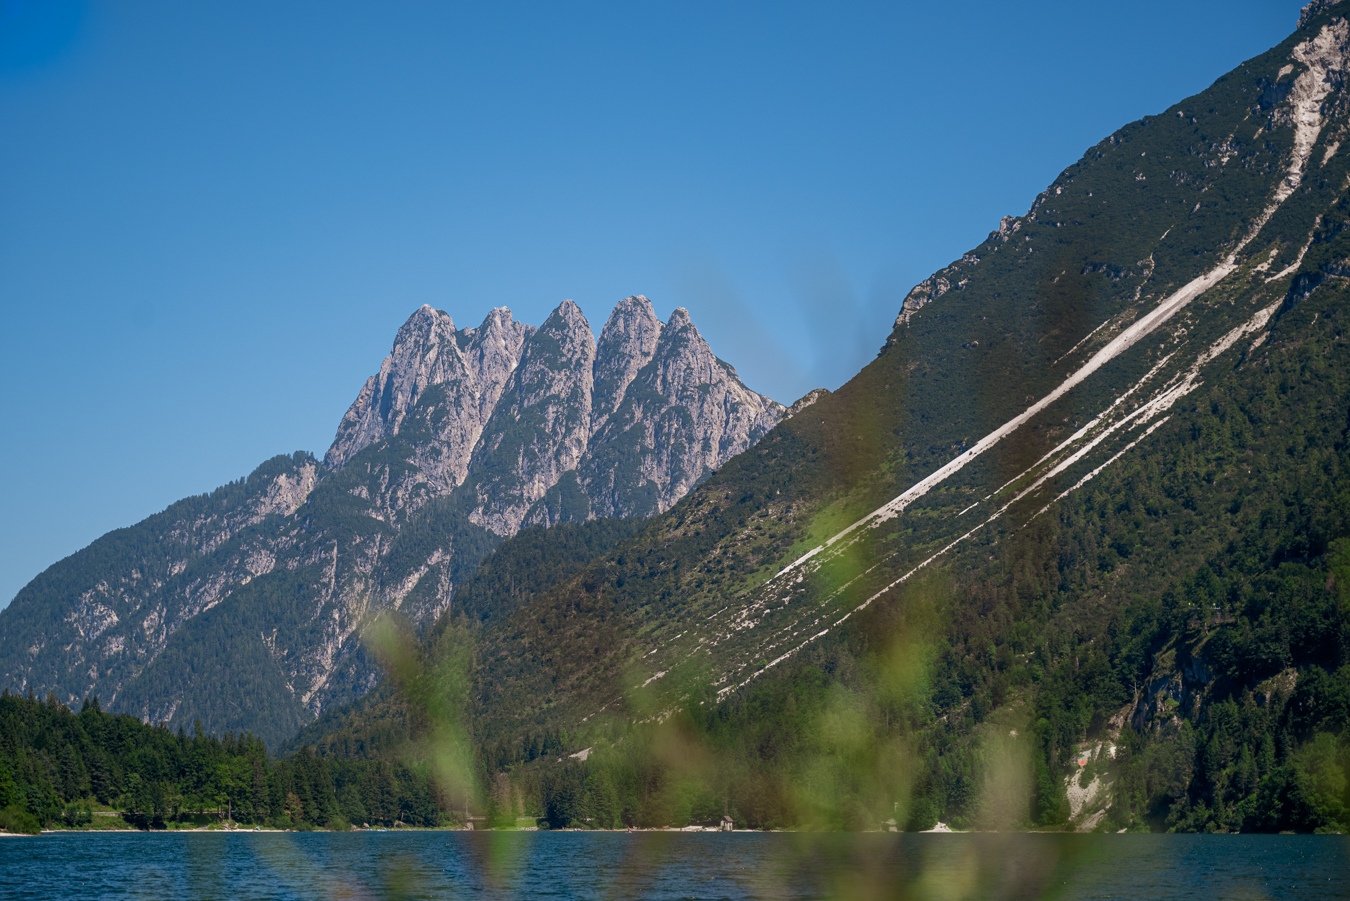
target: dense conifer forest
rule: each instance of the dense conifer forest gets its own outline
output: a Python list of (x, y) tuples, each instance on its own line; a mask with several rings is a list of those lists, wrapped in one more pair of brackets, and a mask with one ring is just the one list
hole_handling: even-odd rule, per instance
[(281, 760), (270, 759), (262, 742), (250, 735), (206, 736), (199, 727), (191, 735), (101, 711), (97, 698), (87, 700), (76, 713), (49, 696), (45, 701), (5, 693), (0, 699), (0, 829), (35, 833), (40, 828), (186, 828), (225, 823), (283, 829), (350, 828), (351, 824), (431, 826), (451, 821), (437, 805), (425, 774), (395, 763), (327, 761), (304, 748)]

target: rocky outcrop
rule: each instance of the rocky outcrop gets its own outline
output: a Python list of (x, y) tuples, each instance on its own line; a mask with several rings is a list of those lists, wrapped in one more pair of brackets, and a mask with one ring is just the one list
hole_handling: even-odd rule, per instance
[(1312, 0), (1301, 9), (1297, 27), (1301, 29), (1315, 16), (1342, 1), (1340, 0)]
[(612, 312), (600, 336), (594, 370), (594, 397), (591, 430), (593, 434), (601, 429), (622, 402), (628, 387), (641, 369), (653, 358), (663, 327), (646, 296), (636, 295), (622, 300)]
[(248, 525), (252, 525), (268, 515), (290, 516), (304, 503), (315, 486), (318, 475), (318, 467), (313, 459), (305, 458), (304, 462), (292, 471), (279, 474), (268, 485), (265, 493), (246, 517)]
[(783, 417), (786, 421), (831, 393), (828, 389), (818, 388), (810, 391), (797, 400), (788, 408)]
[(378, 373), (367, 380), (341, 422), (336, 438), (325, 456), (325, 464), (331, 468), (340, 468), (362, 449), (386, 435), (396, 434), (407, 411), (429, 385), (445, 381), (447, 376), (463, 378), (466, 373), (446, 371), (462, 366), (462, 358), (444, 351), (455, 346), (455, 326), (449, 315), (424, 305), (410, 317), (398, 331), (391, 354), (385, 358)]
[[(920, 309), (951, 291), (964, 289), (968, 281), (965, 271), (979, 263), (979, 257), (970, 252), (917, 285), (906, 296), (894, 324), (896, 328), (907, 324), (912, 316)], [(1021, 226), (1021, 220), (1011, 217), (1004, 217), (998, 230), (991, 234), (991, 241), (996, 235), (1004, 241)]]

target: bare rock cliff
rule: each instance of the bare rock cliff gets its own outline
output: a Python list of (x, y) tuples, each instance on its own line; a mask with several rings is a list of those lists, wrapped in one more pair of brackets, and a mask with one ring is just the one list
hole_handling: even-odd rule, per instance
[(579, 468), (579, 480), (591, 503), (591, 516), (651, 515), (666, 510), (724, 462), (752, 445), (784, 416), (785, 407), (744, 387), (731, 366), (716, 357), (683, 308), (678, 308), (660, 332), (649, 357), (625, 387), (614, 412), (600, 425)]
[(472, 451), (510, 376), (519, 363), (523, 347), (533, 328), (513, 321), (509, 309), (494, 309), (479, 328), (457, 332), (450, 316), (425, 304), (400, 328), (391, 351), (377, 374), (370, 377), (345, 415), (324, 461), (327, 467), (340, 469), (357, 453), (380, 439), (397, 435), (410, 411), (416, 409), (436, 438), (418, 464), (444, 490), (461, 483), (466, 473)]
[(470, 520), (502, 536), (517, 532), (530, 507), (567, 471), (575, 469), (586, 448), (590, 432), (591, 408), (596, 345), (590, 326), (576, 303), (565, 300), (527, 343), (520, 364), (509, 383), (473, 457), (473, 507)]

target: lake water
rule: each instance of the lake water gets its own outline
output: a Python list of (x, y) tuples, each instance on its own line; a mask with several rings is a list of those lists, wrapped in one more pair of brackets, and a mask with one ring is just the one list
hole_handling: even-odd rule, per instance
[(1341, 899), (1350, 896), (1350, 843), (1341, 836), (971, 835), (854, 835), (719, 833), (426, 833), (196, 834), (52, 834), (30, 839), (0, 839), (0, 899), (126, 898), (201, 901), (206, 899), (527, 898), (592, 899), (1022, 899)]

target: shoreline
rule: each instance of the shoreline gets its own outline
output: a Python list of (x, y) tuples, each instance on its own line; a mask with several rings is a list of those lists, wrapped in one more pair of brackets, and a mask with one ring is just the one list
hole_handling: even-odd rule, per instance
[[(1166, 833), (1128, 833), (1122, 832), (1079, 833), (1066, 831), (1034, 830), (1011, 832), (983, 832), (976, 830), (957, 830), (940, 823), (938, 828), (907, 833), (882, 830), (873, 830), (857, 833), (788, 829), (761, 830), (757, 829), (677, 828), (642, 827), (611, 829), (589, 829), (567, 828), (554, 830), (542, 829), (467, 829), (463, 827), (419, 827), (331, 829), (319, 828), (301, 830), (264, 827), (235, 828), (231, 829), (203, 827), (188, 829), (106, 829), (48, 828), (35, 835), (0, 830), (0, 838), (39, 838), (44, 835), (106, 835), (110, 834), (171, 835), (299, 834), (310, 833), (334, 834), (373, 833), (411, 834), (416, 833), (487, 833), (562, 833), (621, 834), (649, 833), (690, 835), (714, 833), (731, 834), (805, 834), (826, 835), (867, 834), (900, 835), (1046, 835), (1078, 836), (1134, 834), (1161, 835)], [(1224, 835), (1308, 835), (1321, 834), (1339, 836), (1343, 833), (1220, 833)], [(1203, 833), (1182, 833), (1196, 835)]]

